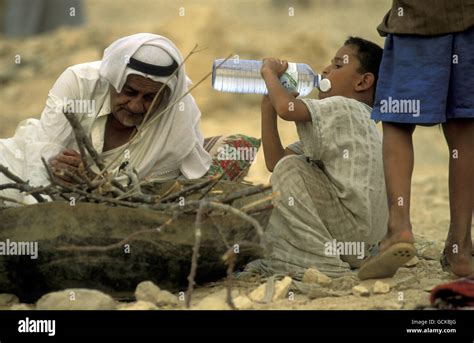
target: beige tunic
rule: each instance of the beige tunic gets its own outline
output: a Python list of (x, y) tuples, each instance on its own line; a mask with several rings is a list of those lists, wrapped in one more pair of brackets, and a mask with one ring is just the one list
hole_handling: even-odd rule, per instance
[[(369, 245), (377, 242), (385, 233), (388, 214), (383, 173), (381, 139), (374, 122), (370, 120), (370, 107), (353, 99), (338, 96), (320, 100), (304, 100), (311, 114), (311, 121), (296, 123), (301, 142), (293, 143), (289, 148), (300, 155), (287, 156), (278, 162), (271, 178), (273, 189), (281, 195), (275, 202), (275, 206), (264, 236), (271, 255), (266, 259), (254, 261), (247, 267), (247, 271), (257, 271), (266, 274), (289, 274), (296, 279), (300, 279), (307, 268), (314, 267), (326, 274), (335, 277), (348, 272), (351, 266), (357, 266), (365, 254)], [(332, 242), (359, 247), (363, 250), (348, 252), (346, 248), (341, 254), (327, 249)]]

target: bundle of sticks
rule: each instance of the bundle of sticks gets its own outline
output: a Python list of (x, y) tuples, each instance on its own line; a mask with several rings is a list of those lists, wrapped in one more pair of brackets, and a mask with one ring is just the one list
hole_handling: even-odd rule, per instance
[[(188, 185), (183, 184), (187, 182), (176, 181), (159, 195), (149, 191), (145, 193), (143, 188), (147, 186), (146, 180), (140, 180), (136, 171), (129, 164), (123, 168), (123, 173), (128, 177), (128, 182), (123, 183), (123, 178), (119, 181), (118, 177), (105, 171), (98, 174), (93, 174), (91, 166), (86, 162), (92, 160), (101, 171), (105, 168), (100, 156), (94, 149), (77, 118), (72, 113), (64, 113), (74, 131), (82, 162), (76, 174), (66, 170), (53, 172), (50, 166), (43, 157), (42, 160), (49, 177), (50, 185), (35, 187), (12, 172), (6, 166), (0, 165), (0, 172), (13, 181), (0, 186), (0, 190), (15, 189), (32, 196), (40, 203), (49, 201), (90, 202), (105, 204), (112, 206), (121, 206), (137, 208), (146, 208), (170, 214), (170, 219), (157, 229), (139, 231), (112, 246), (100, 247), (83, 246), (79, 247), (67, 247), (66, 250), (87, 251), (93, 250), (102, 251), (123, 247), (123, 242), (128, 242), (136, 237), (149, 231), (159, 232), (178, 218), (180, 214), (195, 215), (195, 242), (193, 249), (190, 273), (188, 279), (188, 291), (186, 297), (186, 305), (190, 307), (198, 263), (201, 232), (201, 223), (203, 216), (219, 213), (228, 213), (235, 215), (248, 222), (254, 227), (259, 237), (263, 237), (263, 230), (260, 224), (252, 215), (272, 208), (271, 200), (275, 197), (269, 185), (249, 185), (230, 192), (214, 191), (222, 180), (222, 175), (210, 176)], [(222, 259), (227, 266), (228, 290), (227, 301), (230, 307), (235, 309), (231, 295), (231, 284), (236, 256), (232, 245), (226, 243), (227, 250)], [(235, 201), (258, 194), (264, 194), (255, 201), (246, 204), (240, 207), (234, 206)], [(5, 203), (18, 201), (0, 195), (0, 201)], [(58, 173), (75, 181), (74, 183), (65, 182), (62, 178), (57, 177)], [(240, 242), (250, 246), (256, 244), (251, 242)], [(59, 251), (66, 247), (59, 247)]]
[[(251, 215), (272, 209), (271, 201), (276, 195), (270, 192), (270, 185), (254, 185), (242, 188), (232, 192), (217, 193), (213, 191), (222, 179), (223, 175), (216, 175), (208, 177), (190, 185), (184, 186), (178, 181), (159, 195), (142, 191), (148, 180), (140, 180), (136, 171), (132, 166), (125, 163), (119, 168), (120, 174), (109, 172), (111, 162), (106, 166), (99, 153), (95, 150), (89, 137), (85, 132), (78, 118), (69, 109), (63, 112), (72, 127), (82, 162), (76, 173), (68, 170), (53, 171), (48, 162), (42, 157), (42, 161), (49, 177), (49, 185), (36, 187), (16, 175), (5, 166), (0, 164), (0, 172), (13, 182), (0, 185), (0, 190), (14, 189), (32, 196), (39, 203), (50, 201), (91, 202), (106, 204), (112, 206), (121, 206), (137, 208), (146, 208), (171, 214), (170, 219), (159, 228), (153, 230), (157, 232), (178, 218), (180, 213), (195, 215), (195, 242), (193, 250), (186, 303), (190, 307), (198, 261), (201, 233), (201, 223), (203, 216), (209, 215), (213, 212), (234, 214), (251, 224), (260, 238), (264, 235), (260, 223)], [(228, 294), (227, 301), (230, 307), (235, 309), (231, 296), (231, 283), (235, 259), (232, 245), (226, 244), (228, 249), (223, 256), (223, 261), (228, 267)], [(233, 206), (234, 201), (257, 194), (265, 194), (257, 200), (240, 207)], [(96, 249), (101, 251), (119, 247), (118, 243), (108, 247), (75, 247), (75, 250), (85, 250)], [(23, 204), (12, 198), (0, 196), (0, 207), (4, 209), (7, 202)], [(124, 242), (150, 230), (143, 230), (133, 234), (134, 237), (125, 237)], [(150, 110), (145, 115), (144, 121), (148, 125), (159, 117), (152, 118), (147, 122)], [(198, 52), (196, 45), (185, 59), (183, 63), (192, 55)], [(187, 92), (190, 92), (208, 77), (210, 72)], [(123, 147), (124, 151), (138, 134), (136, 135)], [(155, 96), (150, 109), (160, 94), (161, 89)], [(93, 164), (98, 168), (98, 173), (93, 173)], [(70, 182), (64, 181), (64, 177), (74, 181)], [(128, 182), (123, 182), (124, 175)]]

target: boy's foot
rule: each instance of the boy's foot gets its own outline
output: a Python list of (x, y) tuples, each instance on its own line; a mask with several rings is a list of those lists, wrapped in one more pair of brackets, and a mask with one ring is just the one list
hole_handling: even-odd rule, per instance
[(381, 240), (379, 245), (380, 251), (383, 251), (394, 244), (399, 243), (409, 243), (413, 244), (414, 242), (414, 238), (413, 234), (411, 230), (403, 230), (397, 231), (389, 229), (385, 237)]
[(459, 277), (464, 277), (474, 274), (474, 269), (473, 258), (471, 254), (462, 255), (461, 252), (455, 254), (451, 252), (445, 248), (443, 252), (440, 260), (441, 266), (444, 271), (449, 272)]
[(363, 263), (359, 270), (358, 277), (362, 280), (367, 279), (392, 277), (398, 269), (415, 256), (416, 252), (413, 242), (413, 234), (409, 229), (392, 234), (387, 233), (387, 235), (379, 244), (375, 249), (372, 249), (371, 254)]

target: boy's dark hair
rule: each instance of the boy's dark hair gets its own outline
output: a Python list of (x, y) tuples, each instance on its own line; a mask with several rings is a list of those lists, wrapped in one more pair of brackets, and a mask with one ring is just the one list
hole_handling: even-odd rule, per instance
[(344, 46), (350, 45), (357, 48), (357, 56), (360, 62), (361, 66), (358, 71), (362, 73), (371, 72), (374, 76), (374, 95), (375, 92), (383, 51), (381, 47), (374, 43), (359, 37), (354, 37), (350, 36), (344, 43)]

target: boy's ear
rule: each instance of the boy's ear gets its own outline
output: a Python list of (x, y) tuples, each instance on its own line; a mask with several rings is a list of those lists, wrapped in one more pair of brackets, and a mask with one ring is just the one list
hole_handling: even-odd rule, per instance
[(361, 74), (361, 75), (358, 81), (355, 86), (355, 91), (359, 92), (369, 90), (373, 85), (374, 87), (375, 77), (372, 73), (368, 72), (368, 73)]

